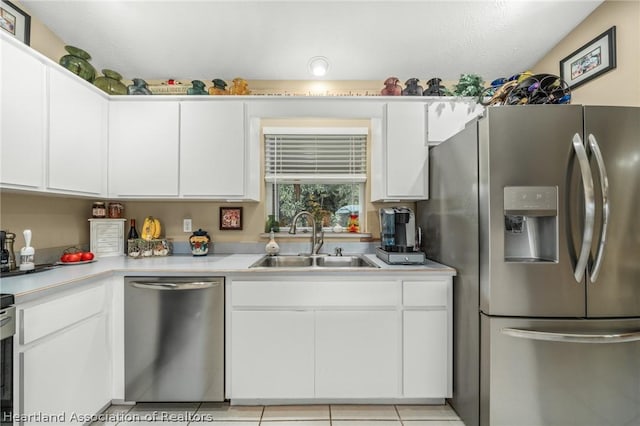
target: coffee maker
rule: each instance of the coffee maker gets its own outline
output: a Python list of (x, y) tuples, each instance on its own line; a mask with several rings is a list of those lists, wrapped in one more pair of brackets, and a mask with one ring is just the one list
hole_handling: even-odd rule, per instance
[(389, 264), (423, 264), (425, 261), (425, 253), (420, 251), (420, 238), (416, 238), (416, 231), (418, 231), (418, 237), (420, 237), (420, 232), (416, 229), (414, 212), (410, 209), (405, 207), (388, 207), (379, 209), (381, 247), (376, 248), (376, 256)]

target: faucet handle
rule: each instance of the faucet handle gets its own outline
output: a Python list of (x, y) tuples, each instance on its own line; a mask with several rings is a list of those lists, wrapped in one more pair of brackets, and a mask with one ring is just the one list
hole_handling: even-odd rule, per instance
[(341, 256), (343, 255), (342, 250), (343, 252), (343, 248), (341, 247), (336, 247), (335, 250), (335, 255), (337, 256)]

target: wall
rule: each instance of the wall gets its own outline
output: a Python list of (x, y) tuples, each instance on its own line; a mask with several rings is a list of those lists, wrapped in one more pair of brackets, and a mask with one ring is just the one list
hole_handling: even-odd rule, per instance
[(586, 83), (572, 91), (572, 104), (605, 105), (640, 106), (640, 56), (639, 52), (640, 34), (640, 1), (631, 1), (607, 0), (599, 7), (533, 67), (534, 73), (550, 73), (559, 75), (559, 62), (576, 50), (611, 27), (616, 25), (617, 57), (617, 67), (593, 80)]
[(3, 191), (0, 194), (0, 228), (15, 233), (16, 237), (14, 247), (17, 252), (24, 244), (23, 229), (32, 229), (32, 246), (36, 248), (36, 262), (48, 262), (52, 261), (45, 252), (40, 252), (41, 249), (49, 249), (53, 254), (53, 260), (57, 259), (59, 253), (65, 248), (73, 246), (87, 247), (89, 240), (89, 224), (87, 219), (91, 217), (91, 207), (93, 200), (18, 193), (11, 193)]
[(30, 45), (32, 48), (56, 62), (67, 53), (64, 48), (65, 43), (54, 33), (45, 26), (40, 20), (33, 16), (30, 10), (19, 1), (15, 0), (11, 2), (31, 16), (31, 22)]

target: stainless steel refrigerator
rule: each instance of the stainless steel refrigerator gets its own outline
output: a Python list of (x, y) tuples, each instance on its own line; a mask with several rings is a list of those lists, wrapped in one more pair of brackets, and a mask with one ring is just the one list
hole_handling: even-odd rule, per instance
[(451, 403), (467, 426), (640, 425), (640, 108), (567, 105), (489, 107), (482, 118), (468, 124), (462, 132), (430, 150), (430, 200), (418, 203), (416, 217), (425, 234), (424, 245), (428, 257), (458, 269), (454, 282), (454, 385)]

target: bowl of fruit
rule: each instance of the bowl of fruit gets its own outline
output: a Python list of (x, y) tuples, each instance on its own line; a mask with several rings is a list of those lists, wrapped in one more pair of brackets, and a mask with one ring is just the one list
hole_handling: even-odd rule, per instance
[(76, 247), (71, 247), (66, 249), (65, 249), (59, 260), (56, 264), (61, 265), (71, 265), (84, 264), (88, 263), (95, 262), (95, 255), (90, 251), (84, 251)]

